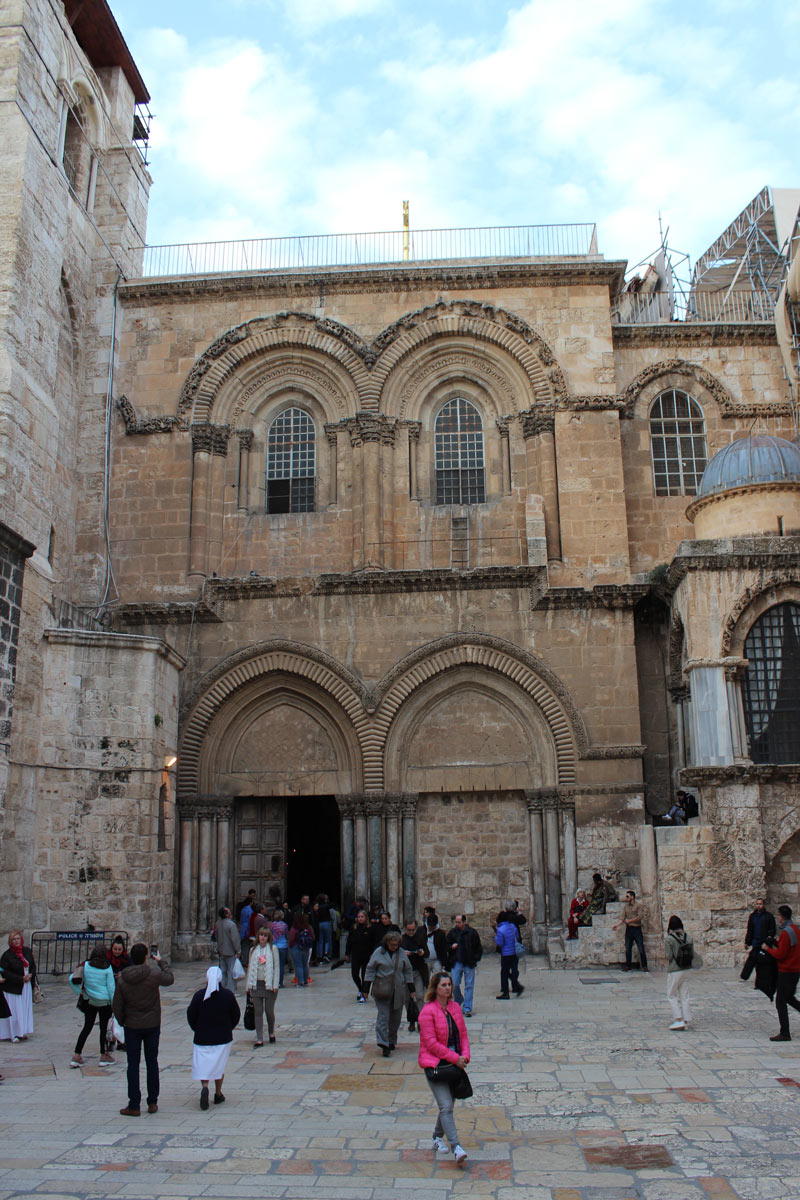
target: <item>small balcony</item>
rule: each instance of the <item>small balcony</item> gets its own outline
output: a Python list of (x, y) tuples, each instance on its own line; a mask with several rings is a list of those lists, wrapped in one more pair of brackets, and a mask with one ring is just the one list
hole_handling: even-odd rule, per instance
[(612, 303), (612, 323), (616, 325), (653, 325), (675, 323), (731, 323), (748, 325), (773, 322), (776, 300), (770, 292), (745, 289), (730, 291), (691, 291), (686, 295), (663, 292), (646, 294), (627, 292), (618, 295)]

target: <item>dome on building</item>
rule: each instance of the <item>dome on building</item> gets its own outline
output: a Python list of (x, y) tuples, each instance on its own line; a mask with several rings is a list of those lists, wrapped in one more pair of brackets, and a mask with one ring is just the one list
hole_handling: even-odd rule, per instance
[(698, 498), (712, 495), (735, 488), (778, 482), (800, 482), (800, 444), (776, 436), (756, 435), (735, 440), (712, 457), (706, 467), (698, 489)]

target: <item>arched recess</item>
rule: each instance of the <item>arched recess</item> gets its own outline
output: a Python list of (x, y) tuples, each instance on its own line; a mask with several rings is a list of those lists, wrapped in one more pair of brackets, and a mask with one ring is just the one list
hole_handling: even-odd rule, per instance
[(564, 687), (545, 664), (512, 644), (487, 635), (454, 635), (422, 647), (400, 662), (384, 680), (377, 692), (373, 726), (364, 759), (365, 785), (369, 790), (383, 786), (384, 762), (389, 769), (388, 755), (401, 726), (393, 727), (398, 713), (416, 691), (438, 676), (467, 667), (471, 670), (461, 678), (492, 692), (499, 702), (518, 714), (527, 711), (552, 747), (552, 773), (556, 784), (569, 785), (576, 781), (576, 761), (587, 745), (586, 731), (579, 713)]
[(756, 586), (746, 589), (731, 610), (723, 626), (721, 652), (723, 656), (742, 657), (746, 637), (753, 624), (767, 609), (784, 602), (800, 604), (800, 571), (775, 572)]
[(203, 783), (212, 783), (217, 752), (221, 765), (229, 768), (241, 743), (242, 731), (281, 701), (293, 705), (326, 732), (342, 770), (348, 770), (354, 789), (361, 789), (363, 748), (370, 723), (363, 704), (360, 686), (354, 676), (328, 656), (302, 644), (277, 640), (243, 650), (214, 669), (199, 684), (182, 733), (179, 748), (178, 797), (192, 798), (202, 793)]
[(766, 874), (766, 897), (768, 909), (774, 913), (779, 904), (789, 904), (796, 914), (798, 892), (800, 888), (800, 828), (789, 833), (789, 827), (796, 826), (797, 818), (794, 810), (785, 820), (782, 833), (787, 834), (779, 849), (771, 858), (768, 864)]
[(292, 348), (282, 347), (268, 350), (258, 349), (251, 357), (241, 360), (220, 385), (215, 395), (208, 419), (215, 424), (228, 424), (233, 428), (250, 428), (254, 418), (279, 402), (282, 396), (291, 393), (305, 394), (314, 398), (323, 422), (338, 421), (355, 413), (358, 399), (354, 382), (345, 367), (320, 350), (306, 347)]
[(723, 416), (738, 416), (741, 408), (721, 381), (703, 368), (688, 361), (676, 358), (655, 363), (641, 371), (625, 390), (622, 396), (624, 403), (621, 413), (623, 417), (647, 420), (650, 406), (657, 395), (666, 389), (674, 388), (688, 392), (699, 404), (706, 415), (709, 404), (713, 404)]
[(566, 381), (551, 349), (531, 325), (515, 315), (489, 305), (469, 301), (441, 302), (406, 315), (382, 331), (371, 344), (377, 356), (369, 382), (369, 406), (400, 417), (415, 419), (426, 390), (426, 376), (438, 382), (448, 367), (447, 358), (453, 358), (453, 374), (471, 371), (479, 384), (498, 396), (505, 394), (509, 400), (504, 412), (525, 410), (535, 403), (552, 403), (567, 396)]
[[(298, 356), (312, 352), (316, 366), (328, 359), (327, 370), (340, 381), (351, 380), (345, 391), (353, 412), (364, 404), (361, 398), (367, 387), (369, 348), (353, 331), (333, 320), (321, 320), (310, 314), (292, 311), (252, 320), (227, 331), (212, 343), (200, 356), (187, 376), (180, 394), (177, 411), (178, 416), (193, 422), (221, 421), (220, 416), (226, 405), (223, 388), (235, 375), (238, 379), (243, 363), (251, 375), (263, 369), (265, 358), (277, 349)], [(222, 392), (222, 401), (218, 410), (217, 399)]]

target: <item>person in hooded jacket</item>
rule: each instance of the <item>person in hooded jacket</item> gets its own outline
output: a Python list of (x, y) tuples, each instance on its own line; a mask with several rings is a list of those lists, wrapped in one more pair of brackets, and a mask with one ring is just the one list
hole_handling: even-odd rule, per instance
[(516, 948), (516, 944), (518, 936), (518, 926), (511, 918), (509, 912), (505, 911), (497, 916), (497, 929), (494, 940), (500, 952), (501, 958), (501, 992), (496, 998), (500, 1000), (509, 1000), (509, 982), (514, 993), (519, 996), (524, 992), (524, 986), (519, 983), (519, 964)]
[(147, 962), (148, 949), (144, 943), (136, 943), (130, 950), (131, 966), (123, 970), (118, 980), (113, 1002), (113, 1014), (124, 1029), (127, 1061), (128, 1105), (119, 1112), (125, 1116), (139, 1116), (141, 1099), (140, 1078), (140, 1065), (142, 1049), (145, 1057), (147, 1085), (147, 1106), (149, 1114), (157, 1111), (160, 1086), (158, 1060), (161, 1018), (160, 987), (174, 984), (174, 975), (164, 963), (156, 948), (152, 954), (152, 965)]

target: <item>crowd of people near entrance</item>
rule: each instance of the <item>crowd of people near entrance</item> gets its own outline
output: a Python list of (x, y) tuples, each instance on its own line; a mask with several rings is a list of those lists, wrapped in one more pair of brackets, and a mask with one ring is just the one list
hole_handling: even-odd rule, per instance
[[(255, 1049), (276, 1041), (276, 1001), (281, 987), (309, 987), (311, 967), (349, 965), (357, 1004), (375, 1003), (375, 1040), (382, 1056), (389, 1058), (396, 1049), (403, 1019), (419, 1038), (418, 1064), (426, 1076), (438, 1113), (432, 1136), (435, 1152), (452, 1154), (458, 1165), (467, 1160), (455, 1126), (454, 1101), (473, 1094), (466, 1070), (471, 1058), (466, 1021), (473, 1016), (476, 972), (485, 952), (481, 939), (464, 912), (442, 922), (432, 905), (424, 907), (420, 923), (413, 916), (399, 926), (389, 911), (359, 896), (342, 915), (326, 894), (304, 895), (290, 907), (275, 889), (265, 905), (252, 890), (233, 909), (221, 906), (212, 936), (219, 960), (207, 969), (205, 986), (195, 991), (185, 1015), (193, 1036), (192, 1078), (200, 1083), (200, 1109), (214, 1106), (224, 1103), (223, 1082), (234, 1033), (243, 1016), (236, 994), (237, 982), (243, 980), (245, 1028), (253, 1032)], [(128, 948), (121, 934), (107, 948), (98, 943), (69, 978), (83, 1020), (69, 1065), (84, 1067), (83, 1050), (97, 1024), (101, 1067), (114, 1065), (114, 1049), (126, 1052), (128, 1097), (122, 1116), (139, 1117), (142, 1111), (140, 1064), (144, 1054), (147, 1113), (157, 1113), (160, 1086), (158, 1060), (161, 1020), (160, 988), (172, 986), (175, 978), (155, 946), (137, 943)], [(788, 1008), (800, 1012), (796, 991), (800, 975), (800, 930), (788, 905), (779, 905), (775, 916), (759, 898), (747, 921), (743, 982), (755, 974), (755, 986), (775, 1001), (780, 1028), (771, 1041), (791, 1041)], [(0, 1040), (24, 1043), (33, 1032), (33, 1005), (40, 996), (35, 959), (20, 930), (12, 930), (0, 962)], [(670, 916), (665, 933), (666, 995), (673, 1017), (669, 1030), (688, 1030), (692, 1024), (689, 989), (690, 968), (701, 965), (691, 934), (678, 915)], [(524, 957), (523, 931), (527, 921), (517, 901), (507, 900), (492, 922), (495, 948), (499, 956), (500, 1002), (523, 995), (519, 964)], [(574, 936), (619, 897), (612, 883), (595, 872), (590, 893), (579, 889), (570, 907), (568, 937)], [(627, 889), (615, 930), (624, 927), (626, 971), (633, 969), (635, 952), (641, 972), (648, 972), (643, 933), (644, 911), (633, 890)]]

